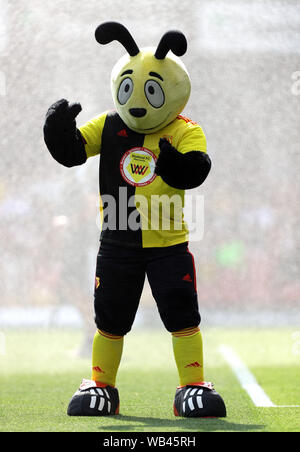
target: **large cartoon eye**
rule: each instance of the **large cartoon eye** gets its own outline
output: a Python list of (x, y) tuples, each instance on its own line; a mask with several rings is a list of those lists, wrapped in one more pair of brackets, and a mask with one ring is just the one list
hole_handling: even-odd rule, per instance
[(148, 80), (145, 85), (145, 93), (148, 100), (151, 105), (156, 108), (160, 108), (164, 103), (165, 99), (164, 92), (160, 85), (156, 81), (152, 80)]
[(133, 90), (133, 81), (129, 78), (125, 78), (120, 85), (118, 93), (118, 100), (121, 105), (123, 105), (127, 102), (131, 95)]

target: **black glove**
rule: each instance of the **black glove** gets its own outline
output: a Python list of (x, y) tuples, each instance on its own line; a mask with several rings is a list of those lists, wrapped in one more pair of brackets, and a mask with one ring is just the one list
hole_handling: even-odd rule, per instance
[(180, 153), (177, 149), (172, 146), (167, 139), (161, 138), (159, 143), (160, 151), (156, 166), (155, 172), (169, 185), (174, 188), (181, 189), (192, 189), (202, 184), (205, 180), (211, 168), (211, 161), (209, 157), (206, 153), (199, 151), (191, 151), (184, 154)]
[(44, 140), (53, 158), (65, 166), (69, 167), (81, 164), (85, 162), (87, 158), (84, 145), (84, 141), (79, 129), (77, 129), (75, 119), (82, 109), (81, 105), (78, 103), (69, 104), (68, 100), (62, 99), (55, 103), (48, 109), (45, 120), (44, 129)]

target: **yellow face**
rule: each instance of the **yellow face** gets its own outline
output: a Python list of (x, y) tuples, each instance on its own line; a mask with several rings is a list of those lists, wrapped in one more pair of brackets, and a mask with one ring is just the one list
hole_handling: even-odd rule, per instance
[(191, 86), (189, 75), (184, 65), (179, 58), (174, 55), (170, 55), (159, 61), (154, 55), (155, 49), (149, 49), (142, 49), (136, 56), (124, 55), (115, 66), (112, 72), (111, 81), (112, 93), (116, 109), (124, 122), (129, 128), (136, 132), (143, 134), (148, 134), (153, 133), (163, 128), (175, 119), (183, 110), (190, 96)]

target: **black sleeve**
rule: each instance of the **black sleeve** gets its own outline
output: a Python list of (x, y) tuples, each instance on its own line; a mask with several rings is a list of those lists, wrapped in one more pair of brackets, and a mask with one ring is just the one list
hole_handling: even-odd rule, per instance
[(183, 154), (178, 151), (165, 139), (160, 139), (160, 147), (161, 151), (156, 166), (156, 172), (169, 186), (179, 189), (192, 189), (201, 185), (207, 177), (211, 168), (211, 161), (209, 157), (206, 153), (199, 151), (192, 151)]
[(71, 167), (80, 165), (86, 162), (87, 156), (85, 151), (84, 140), (82, 135), (80, 131), (76, 128), (72, 131), (58, 131), (44, 124), (44, 140), (47, 147), (53, 158), (58, 162), (63, 165), (67, 167)]

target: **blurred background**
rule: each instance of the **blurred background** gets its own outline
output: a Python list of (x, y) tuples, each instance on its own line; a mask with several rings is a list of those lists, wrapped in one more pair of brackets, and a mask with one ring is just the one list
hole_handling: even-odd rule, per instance
[[(251, 325), (300, 325), (300, 219), (299, 215), (300, 123), (300, 6), (299, 0), (171, 0), (133, 0), (126, 2), (119, 0), (53, 0), (49, 2), (38, 0), (0, 0), (0, 135), (1, 151), (0, 174), (0, 329), (32, 327), (81, 328), (88, 342), (95, 330), (93, 319), (93, 291), (96, 256), (99, 244), (98, 205), (98, 157), (92, 158), (82, 167), (67, 169), (54, 161), (45, 147), (42, 130), (46, 111), (51, 104), (61, 98), (81, 102), (83, 109), (77, 120), (79, 125), (113, 106), (110, 90), (110, 74), (113, 66), (125, 49), (117, 42), (102, 47), (94, 40), (94, 30), (102, 22), (115, 19), (128, 27), (140, 47), (157, 45), (163, 33), (171, 29), (181, 29), (188, 38), (188, 51), (183, 58), (192, 79), (192, 94), (184, 114), (200, 124), (205, 132), (214, 168), (205, 184), (194, 192), (204, 195), (205, 207), (204, 237), (200, 242), (192, 242), (190, 248), (195, 255), (202, 325), (236, 326)], [(162, 326), (147, 282), (134, 328)]]

